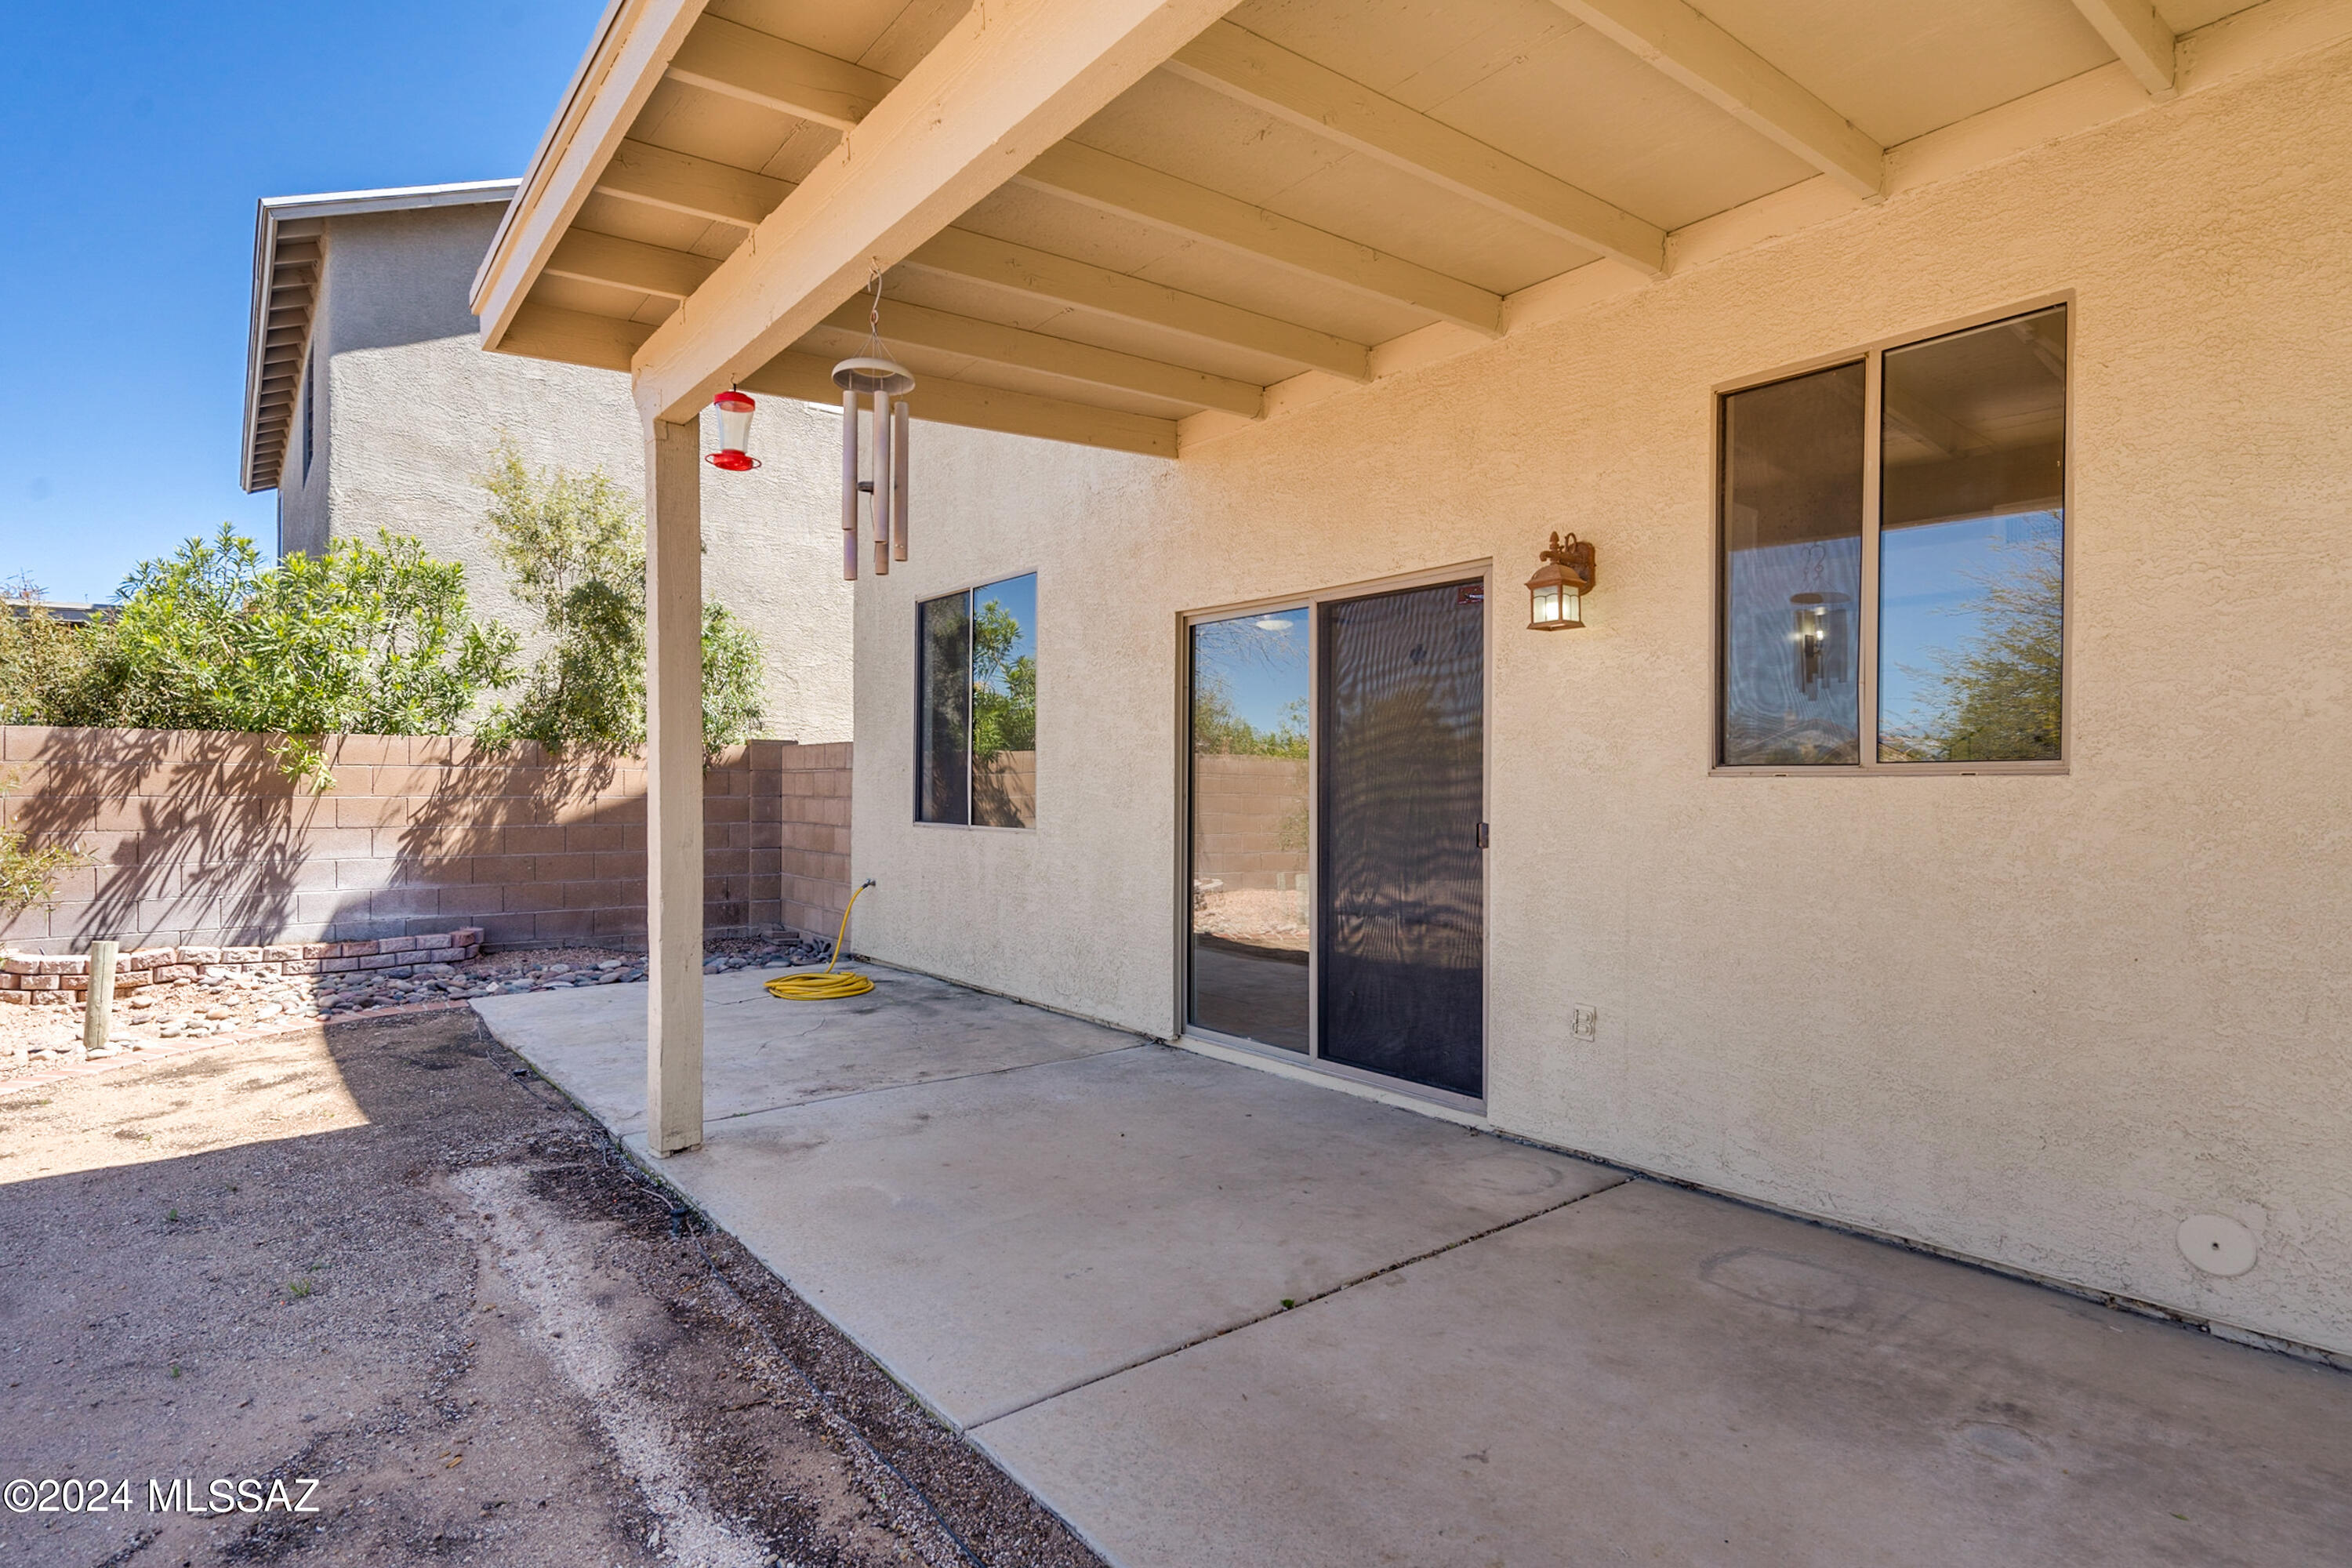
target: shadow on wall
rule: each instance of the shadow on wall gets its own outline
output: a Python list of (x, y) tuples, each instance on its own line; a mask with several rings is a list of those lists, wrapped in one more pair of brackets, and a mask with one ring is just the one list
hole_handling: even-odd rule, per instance
[[(18, 773), (19, 786), (0, 809), (35, 842), (79, 842), (94, 862), (60, 879), (56, 910), (33, 910), (0, 931), (0, 943), (45, 952), (76, 951), (100, 937), (132, 946), (372, 940), (481, 925), (490, 944), (643, 943), (645, 929), (645, 770), (635, 757), (558, 762), (528, 743), (501, 754), (450, 738), (345, 736), (326, 744), (336, 787), (315, 795), (280, 774), (262, 736), (12, 727), (0, 732), (0, 771)], [(847, 897), (849, 747), (759, 742), (719, 753), (705, 774), (706, 926), (718, 935), (782, 925), (829, 931)]]
[(16, 775), (16, 787), (5, 804), (7, 821), (33, 842), (73, 842), (89, 860), (58, 879), (55, 912), (35, 909), (0, 931), (0, 941), (62, 951), (110, 936), (127, 946), (229, 942), (218, 933), (291, 930), (315, 833), (331, 829), (338, 805), (284, 777), (259, 736), (170, 731), (12, 728), (1, 773)]
[(973, 759), (971, 816), (975, 825), (1028, 826), (1035, 822), (1035, 751), (1007, 751)]

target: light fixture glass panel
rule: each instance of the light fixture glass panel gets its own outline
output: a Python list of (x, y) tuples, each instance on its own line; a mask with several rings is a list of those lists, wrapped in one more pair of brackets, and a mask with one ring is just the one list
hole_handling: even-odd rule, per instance
[(1035, 821), (1037, 689), (1037, 578), (1032, 574), (974, 589), (971, 631), (971, 822), (977, 826), (1027, 827)]
[(1304, 1054), (1307, 1048), (1310, 868), (1308, 837), (1308, 610), (1303, 605), (1194, 625), (1191, 634), (1190, 1024)]
[[(1723, 400), (1722, 560), (1723, 651), (1720, 761), (1727, 765), (1851, 764), (1860, 761), (1859, 627), (1852, 610), (1861, 593), (1865, 367), (1857, 362), (1731, 395)], [(1803, 605), (1822, 607), (1817, 637), (1809, 637), (1793, 611)]]
[(2061, 755), (2067, 312), (2060, 307), (1886, 353), (1885, 356), (1879, 656), (1879, 760), (1885, 763), (2055, 760)]

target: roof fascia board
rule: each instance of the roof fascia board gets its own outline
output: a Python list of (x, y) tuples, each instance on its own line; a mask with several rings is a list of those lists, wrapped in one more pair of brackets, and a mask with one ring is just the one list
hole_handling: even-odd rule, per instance
[(547, 258), (593, 189), (596, 177), (666, 73), (669, 61), (704, 10), (706, 0), (612, 0), (562, 102), (492, 238), (470, 292), (470, 307), (480, 321), (483, 347), (495, 349)]
[(383, 212), (483, 204), (509, 198), (520, 182), (511, 178), (431, 185), (263, 198), (259, 207), (280, 224), (312, 217), (337, 217)]

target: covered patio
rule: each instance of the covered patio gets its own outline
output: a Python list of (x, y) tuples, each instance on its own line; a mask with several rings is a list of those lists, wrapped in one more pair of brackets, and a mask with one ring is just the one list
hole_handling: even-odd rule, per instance
[[(2053, 1291), (1221, 1061), (907, 973), (865, 965), (877, 989), (859, 1003), (788, 1004), (763, 994), (758, 972), (714, 979), (707, 1014), (713, 1094), (702, 1147), (660, 1162), (660, 1174), (1123, 1568), (1354, 1568), (1374, 1563), (1546, 1568), (1562, 1563), (2019, 1564), (2305, 1563), (2331, 1561), (2352, 1532), (2352, 1406), (2343, 1374)], [(646, 1157), (642, 1007), (620, 987), (479, 1000), (491, 1031)]]
[[(2344, 1539), (2351, 1205), (2345, 407), (2352, 398), (2352, 0), (615, 0), (478, 273), (485, 347), (628, 370), (645, 419), (649, 604), (652, 992), (641, 1020), (617, 994), (483, 1005), (508, 1039), (1120, 1563), (2302, 1562)], [(877, 345), (912, 376), (898, 423), (842, 428), (845, 571), (856, 577), (855, 942), (878, 989), (800, 1011), (699, 968), (699, 426), (729, 389), (844, 407), (834, 363)], [(911, 412), (912, 538), (878, 521), (892, 430)], [(1018, 665), (1020, 741), (979, 737)]]
[[(1172, 460), (1379, 384), (1395, 383), (2003, 160), (2293, 60), (2352, 31), (2345, 5), (2290, 0), (2001, 0), (1997, 5), (1685, 4), (1684, 0), (1494, 0), (1433, 10), (1358, 0), (860, 1), (811, 11), (775, 0), (613, 0), (477, 277), (473, 300), (488, 350), (629, 370), (646, 424), (653, 942), (652, 1142), (660, 1154), (695, 1146), (701, 1123), (696, 763), (701, 416), (727, 388), (836, 405), (832, 363), (866, 344), (874, 289), (887, 344), (919, 377), (919, 419)], [(1011, 489), (1053, 479), (1000, 447), (992, 459)]]

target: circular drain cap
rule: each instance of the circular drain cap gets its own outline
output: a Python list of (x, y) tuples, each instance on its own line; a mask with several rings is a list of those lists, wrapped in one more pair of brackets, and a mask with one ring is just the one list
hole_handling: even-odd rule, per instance
[(2177, 1233), (2178, 1245), (2188, 1260), (2201, 1271), (2221, 1277), (2242, 1276), (2254, 1266), (2258, 1247), (2251, 1230), (2241, 1223), (2221, 1215), (2193, 1215), (2182, 1222)]

